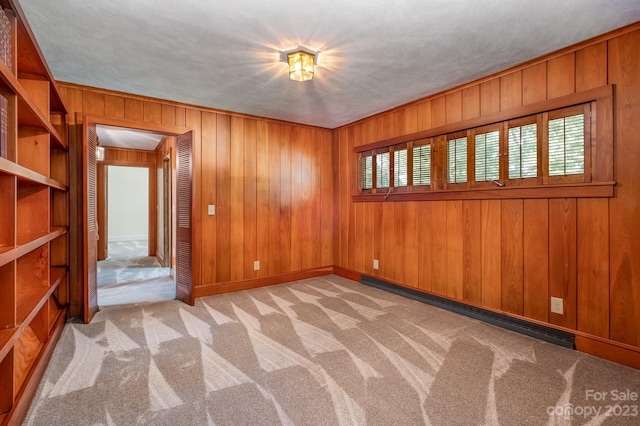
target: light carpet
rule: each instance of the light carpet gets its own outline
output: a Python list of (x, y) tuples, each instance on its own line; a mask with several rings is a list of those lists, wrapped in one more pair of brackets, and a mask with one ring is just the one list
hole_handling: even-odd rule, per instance
[[(280, 285), (198, 299), (194, 308), (176, 301), (104, 308), (89, 325), (67, 323), (25, 421), (25, 425), (366, 425), (502, 425), (638, 424), (637, 401), (613, 401), (612, 392), (639, 392), (640, 371), (502, 329), (332, 275)], [(593, 398), (607, 392), (601, 400)], [(619, 407), (607, 412), (608, 406)]]
[(98, 293), (98, 303), (100, 307), (125, 304), (176, 299), (175, 283), (170, 276), (170, 268), (163, 268), (156, 258), (148, 255), (148, 242), (144, 240), (129, 240), (125, 241), (109, 242), (108, 255), (107, 259), (98, 262), (98, 273), (97, 277)]

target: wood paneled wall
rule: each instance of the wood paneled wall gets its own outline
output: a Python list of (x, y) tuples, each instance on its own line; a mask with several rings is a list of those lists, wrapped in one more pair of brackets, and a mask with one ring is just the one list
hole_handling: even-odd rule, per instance
[[(640, 24), (496, 75), (335, 130), (337, 178), (335, 265), (347, 269), (479, 306), (578, 331), (580, 335), (600, 341), (615, 341), (627, 348), (640, 348), (640, 204), (638, 200), (640, 192), (640, 119)], [(354, 202), (357, 157), (354, 147), (602, 86), (615, 84), (615, 196), (611, 198), (522, 199), (406, 202)], [(550, 313), (550, 296), (564, 298), (564, 315)], [(379, 259), (379, 270), (373, 270), (373, 259)]]
[[(220, 285), (248, 281), (250, 287), (272, 282), (274, 277), (293, 276), (297, 273), (331, 267), (333, 263), (333, 201), (334, 197), (333, 134), (330, 130), (214, 111), (109, 91), (61, 83), (60, 91), (69, 112), (71, 126), (76, 123), (76, 113), (108, 118), (131, 120), (136, 123), (150, 123), (187, 128), (194, 131), (195, 148), (193, 174), (197, 193), (193, 224), (198, 230), (194, 243), (194, 264), (193, 279), (197, 296), (219, 292)], [(82, 292), (81, 283), (75, 281), (72, 285), (72, 315), (80, 313)], [(207, 204), (216, 204), (216, 216), (207, 216)], [(260, 261), (260, 271), (254, 271), (254, 261)]]

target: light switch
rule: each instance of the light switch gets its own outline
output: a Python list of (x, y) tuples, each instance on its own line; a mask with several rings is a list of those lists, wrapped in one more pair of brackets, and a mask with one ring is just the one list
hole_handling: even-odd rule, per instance
[(208, 205), (208, 215), (212, 216), (215, 215), (215, 205)]
[(260, 261), (256, 260), (255, 262), (254, 260), (254, 271), (256, 271), (260, 270)]

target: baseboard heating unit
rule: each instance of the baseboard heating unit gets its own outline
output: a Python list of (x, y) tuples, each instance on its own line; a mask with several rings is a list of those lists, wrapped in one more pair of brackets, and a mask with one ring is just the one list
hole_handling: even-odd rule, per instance
[(378, 279), (367, 276), (361, 275), (360, 283), (405, 297), (449, 311), (482, 321), (497, 326), (551, 343), (564, 347), (574, 349), (574, 345), (575, 335), (570, 333), (558, 330), (500, 314), (447, 299), (434, 295), (403, 287)]

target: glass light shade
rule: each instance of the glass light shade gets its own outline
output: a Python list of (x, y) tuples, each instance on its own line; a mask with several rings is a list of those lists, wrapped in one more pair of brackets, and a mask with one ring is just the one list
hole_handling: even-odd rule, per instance
[(297, 51), (288, 54), (289, 74), (289, 79), (297, 81), (307, 81), (313, 79), (314, 69), (314, 55), (304, 51)]
[(99, 161), (103, 161), (105, 157), (105, 148), (100, 146), (97, 146), (96, 149), (96, 160)]

